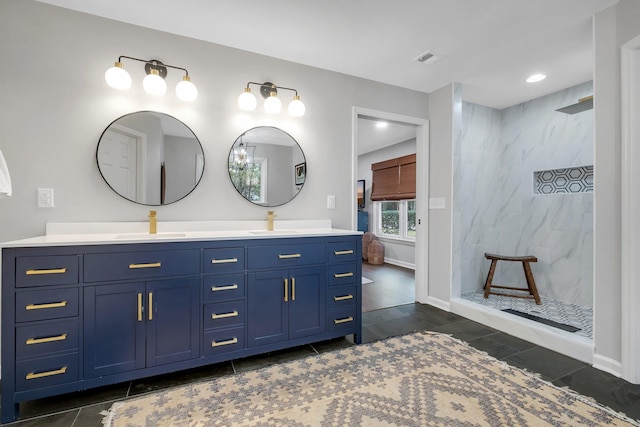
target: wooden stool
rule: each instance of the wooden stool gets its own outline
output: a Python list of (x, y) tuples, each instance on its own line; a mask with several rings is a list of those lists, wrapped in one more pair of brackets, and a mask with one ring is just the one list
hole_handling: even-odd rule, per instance
[[(484, 299), (488, 298), (489, 294), (499, 295), (520, 298), (533, 298), (538, 305), (541, 304), (540, 298), (536, 287), (534, 278), (530, 267), (529, 262), (537, 262), (537, 258), (534, 256), (505, 256), (485, 253), (485, 258), (490, 259), (491, 263), (490, 267), (484, 288)], [(505, 286), (492, 285), (492, 282), (498, 260), (503, 261), (509, 261), (522, 262), (524, 273), (528, 287), (528, 289)], [(496, 288), (520, 291), (528, 291), (530, 295), (518, 295), (493, 292), (491, 288)]]

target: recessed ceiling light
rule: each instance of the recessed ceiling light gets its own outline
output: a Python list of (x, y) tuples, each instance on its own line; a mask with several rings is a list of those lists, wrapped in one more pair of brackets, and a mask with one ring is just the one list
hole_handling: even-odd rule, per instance
[(376, 122), (376, 127), (379, 128), (386, 128), (388, 125), (388, 123), (383, 121), (378, 121), (380, 122)]
[(526, 82), (531, 83), (533, 83), (541, 81), (545, 79), (546, 77), (546, 75), (542, 74), (538, 73), (540, 74), (534, 74), (527, 78), (526, 81)]

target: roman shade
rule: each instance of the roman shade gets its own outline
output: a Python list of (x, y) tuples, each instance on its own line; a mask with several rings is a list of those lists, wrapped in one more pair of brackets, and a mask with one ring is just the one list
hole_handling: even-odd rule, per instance
[(415, 199), (416, 195), (416, 155), (412, 154), (377, 163), (371, 164), (372, 174), (372, 184), (371, 201), (392, 200), (400, 200)]

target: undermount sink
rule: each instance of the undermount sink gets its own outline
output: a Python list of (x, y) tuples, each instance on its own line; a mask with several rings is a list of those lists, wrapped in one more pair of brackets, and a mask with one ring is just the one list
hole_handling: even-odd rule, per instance
[(144, 233), (130, 233), (128, 234), (115, 235), (114, 239), (122, 240), (131, 239), (144, 239), (165, 238), (175, 238), (186, 237), (186, 233), (158, 233), (154, 234)]
[(294, 230), (252, 230), (248, 233), (259, 235), (283, 235), (294, 234), (298, 232)]

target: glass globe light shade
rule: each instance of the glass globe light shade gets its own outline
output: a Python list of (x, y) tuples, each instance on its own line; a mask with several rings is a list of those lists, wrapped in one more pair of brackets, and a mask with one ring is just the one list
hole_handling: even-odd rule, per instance
[(149, 94), (156, 96), (161, 96), (165, 94), (167, 88), (166, 83), (162, 77), (161, 78), (157, 69), (151, 69), (149, 74), (143, 79), (143, 87), (145, 91)]
[(132, 80), (128, 72), (123, 68), (123, 64), (120, 62), (115, 62), (115, 65), (107, 70), (105, 73), (105, 79), (108, 85), (113, 88), (120, 90), (127, 90), (131, 87)]
[(281, 102), (277, 97), (275, 92), (271, 92), (270, 96), (265, 100), (264, 104), (264, 108), (266, 112), (272, 114), (276, 114), (280, 112), (282, 107), (282, 103)]
[(248, 111), (252, 111), (256, 109), (257, 105), (257, 100), (255, 96), (251, 92), (250, 88), (246, 87), (244, 91), (238, 98), (238, 106), (243, 110)]
[(191, 82), (190, 77), (185, 75), (182, 81), (177, 84), (176, 89), (176, 94), (179, 99), (186, 102), (191, 102), (195, 100), (198, 96), (198, 92), (196, 86)]
[(288, 108), (288, 112), (291, 116), (296, 117), (300, 117), (304, 115), (306, 110), (306, 108), (304, 104), (300, 99), (299, 95), (295, 95), (292, 101), (289, 103)]

